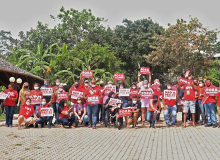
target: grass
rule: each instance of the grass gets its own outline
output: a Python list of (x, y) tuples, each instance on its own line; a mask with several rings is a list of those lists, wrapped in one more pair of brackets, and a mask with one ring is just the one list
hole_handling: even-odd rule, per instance
[(14, 146), (22, 146), (22, 144), (17, 144)]
[(30, 148), (25, 148), (25, 150), (30, 150)]

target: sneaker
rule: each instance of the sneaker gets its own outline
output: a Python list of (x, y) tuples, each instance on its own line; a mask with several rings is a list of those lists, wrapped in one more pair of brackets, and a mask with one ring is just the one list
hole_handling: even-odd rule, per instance
[(190, 121), (189, 120), (188, 124), (192, 124), (194, 122)]
[(137, 129), (137, 127), (138, 126), (134, 125), (134, 128)]
[(38, 128), (38, 124), (35, 124), (34, 128)]
[(134, 128), (134, 124), (133, 123), (132, 128)]
[(79, 126), (77, 125), (75, 125), (75, 128)]
[(96, 126), (93, 126), (92, 129), (96, 129)]
[(195, 124), (200, 124), (197, 122), (195, 122)]
[(91, 125), (88, 125), (88, 128), (91, 128)]
[(216, 128), (217, 126), (217, 124), (213, 124), (213, 128)]
[(205, 127), (211, 127), (213, 125), (210, 125), (206, 124)]
[(85, 127), (85, 125), (82, 126)]
[(56, 123), (53, 124), (52, 122), (51, 126), (56, 126), (54, 124)]
[(51, 126), (48, 125), (48, 128), (51, 129)]
[(152, 124), (151, 128), (155, 129), (155, 126), (153, 125)]
[(42, 124), (41, 127), (42, 129), (44, 126), (44, 124)]
[(203, 123), (202, 121), (201, 125), (205, 125), (204, 121)]

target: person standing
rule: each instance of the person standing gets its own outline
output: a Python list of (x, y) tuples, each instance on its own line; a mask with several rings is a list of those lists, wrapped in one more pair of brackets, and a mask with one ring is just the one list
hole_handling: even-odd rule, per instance
[[(91, 128), (91, 125), (93, 125), (92, 129), (96, 129), (97, 120), (98, 108), (98, 104), (99, 102), (94, 103), (96, 104), (89, 104), (88, 97), (89, 96), (93, 97), (91, 98), (96, 98), (97, 95), (99, 97), (99, 101), (102, 97), (101, 92), (99, 87), (96, 85), (96, 81), (94, 80), (92, 80), (91, 83), (91, 87), (89, 88), (84, 96), (84, 99), (88, 100), (87, 101), (87, 108), (89, 119), (89, 124), (88, 128)], [(93, 118), (93, 124), (92, 121), (92, 116)]]
[(22, 104), (23, 106), (26, 101), (27, 95), (31, 94), (30, 93), (29, 86), (28, 82), (25, 82), (22, 87), (22, 88), (19, 93), (19, 97), (17, 105), (18, 107), (21, 101), (21, 106)]
[(202, 120), (201, 126), (202, 125), (206, 124), (205, 123), (205, 109), (203, 103), (202, 105), (202, 101), (203, 97), (201, 93), (203, 88), (204, 88), (204, 84), (203, 80), (199, 80), (199, 85), (197, 86), (198, 98), (198, 104), (200, 108)]
[(8, 94), (7, 98), (5, 100), (4, 105), (6, 112), (6, 121), (5, 126), (8, 127), (12, 127), (13, 123), (13, 118), (15, 106), (15, 104), (17, 100), (18, 96), (18, 92), (15, 90), (14, 89), (14, 83), (12, 83), (8, 85), (8, 89), (3, 92), (6, 94)]
[(100, 82), (100, 87), (99, 85), (102, 97), (99, 101), (98, 108), (97, 122), (100, 122), (102, 126), (104, 123), (104, 118), (103, 105), (103, 101), (104, 87), (104, 82), (102, 79)]
[(204, 96), (204, 104), (205, 108), (208, 121), (206, 125), (205, 126), (205, 127), (209, 127), (213, 126), (213, 128), (216, 128), (217, 126), (216, 109), (216, 101), (215, 96), (206, 96), (205, 93), (206, 91), (205, 90), (209, 88), (215, 87), (216, 86), (212, 85), (212, 82), (210, 78), (206, 79), (206, 85), (202, 90), (202, 96)]
[[(56, 106), (56, 96), (57, 95), (53, 94), (53, 99), (52, 106), (54, 111), (55, 119), (56, 119), (54, 123), (55, 124), (57, 124), (57, 121), (58, 117), (57, 119), (58, 112)], [(57, 92), (58, 89), (60, 84), (60, 80), (58, 78), (56, 81), (56, 84), (53, 88), (53, 93)]]
[[(49, 81), (50, 80), (46, 79), (44, 81), (44, 86), (41, 87), (44, 88), (51, 88), (50, 84), (49, 86)], [(49, 103), (51, 99), (51, 95), (43, 95), (43, 98), (46, 99), (47, 103)]]

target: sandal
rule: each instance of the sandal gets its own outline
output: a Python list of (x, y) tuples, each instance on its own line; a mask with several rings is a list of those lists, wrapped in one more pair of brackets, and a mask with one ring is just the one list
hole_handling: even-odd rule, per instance
[(100, 125), (104, 125), (104, 122), (101, 122)]
[(183, 124), (182, 127), (185, 128), (186, 128), (186, 124)]

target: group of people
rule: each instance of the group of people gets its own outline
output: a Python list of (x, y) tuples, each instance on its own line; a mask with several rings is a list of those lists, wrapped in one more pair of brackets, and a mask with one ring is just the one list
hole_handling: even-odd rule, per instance
[[(219, 104), (220, 98), (213, 96), (205, 96), (206, 88), (213, 87), (211, 79), (206, 79), (205, 83), (201, 78), (199, 81), (190, 76), (187, 78), (191, 83), (180, 85), (179, 81), (173, 82), (168, 82), (167, 85), (166, 91), (175, 91), (175, 98), (167, 98), (163, 92), (161, 91), (159, 78), (154, 80), (153, 84), (151, 84), (151, 74), (149, 74), (149, 80), (144, 78), (141, 82), (140, 74), (138, 74), (138, 82), (133, 82), (129, 88), (130, 91), (128, 96), (120, 96), (119, 91), (122, 89), (126, 89), (126, 82), (125, 80), (117, 82), (117, 86), (115, 80), (109, 81), (105, 84), (104, 80), (92, 79), (90, 81), (87, 79), (83, 79), (81, 75), (79, 81), (76, 80), (70, 89), (66, 84), (62, 84), (58, 78), (56, 81), (56, 85), (51, 87), (48, 80), (44, 80), (44, 85), (40, 87), (38, 83), (34, 83), (34, 90), (29, 90), (29, 84), (25, 81), (19, 93), (14, 89), (14, 84), (12, 83), (8, 85), (8, 89), (4, 91), (8, 95), (4, 102), (4, 106), (6, 111), (6, 127), (12, 127), (14, 109), (16, 104), (21, 106), (18, 118), (18, 128), (21, 129), (21, 125), (25, 123), (25, 127), (32, 125), (37, 128), (39, 124), (43, 127), (47, 124), (49, 128), (54, 125), (58, 124), (62, 128), (67, 125), (72, 128), (78, 127), (79, 124), (85, 127), (88, 123), (88, 128), (96, 129), (96, 124), (99, 123), (103, 125), (105, 121), (105, 111), (115, 105), (110, 103), (112, 98), (120, 100), (120, 108), (134, 107), (129, 111), (131, 116), (124, 116), (126, 125), (132, 125), (133, 128), (137, 128), (137, 124), (138, 118), (141, 118), (141, 125), (144, 126), (147, 120), (150, 124), (150, 128), (155, 128), (155, 122), (160, 120), (160, 114), (163, 110), (165, 122), (167, 127), (174, 126), (177, 120), (177, 107), (178, 103), (183, 102), (182, 110), (183, 112), (183, 123), (182, 125), (185, 129), (188, 115), (191, 115), (193, 128), (195, 127), (201, 112), (202, 121), (201, 125), (205, 124), (207, 117), (207, 123), (204, 127), (217, 127), (216, 108), (216, 104), (218, 100), (218, 107), (219, 119), (220, 117), (220, 106)], [(45, 116), (41, 113), (43, 108), (53, 108), (53, 114), (50, 116)], [(32, 105), (30, 96), (41, 96), (41, 103)], [(41, 90), (42, 87), (45, 88), (53, 88), (53, 93), (50, 95), (44, 95)], [(58, 99), (58, 94), (68, 92), (68, 99)], [(81, 92), (81, 95), (75, 98), (71, 96), (73, 91)], [(116, 90), (107, 91), (107, 88), (116, 85)], [(94, 103), (89, 103), (90, 98), (99, 99)], [(142, 94), (150, 91), (151, 95), (147, 97)], [(55, 121), (53, 124), (52, 122), (55, 117)], [(117, 114), (116, 119), (119, 118)]]

